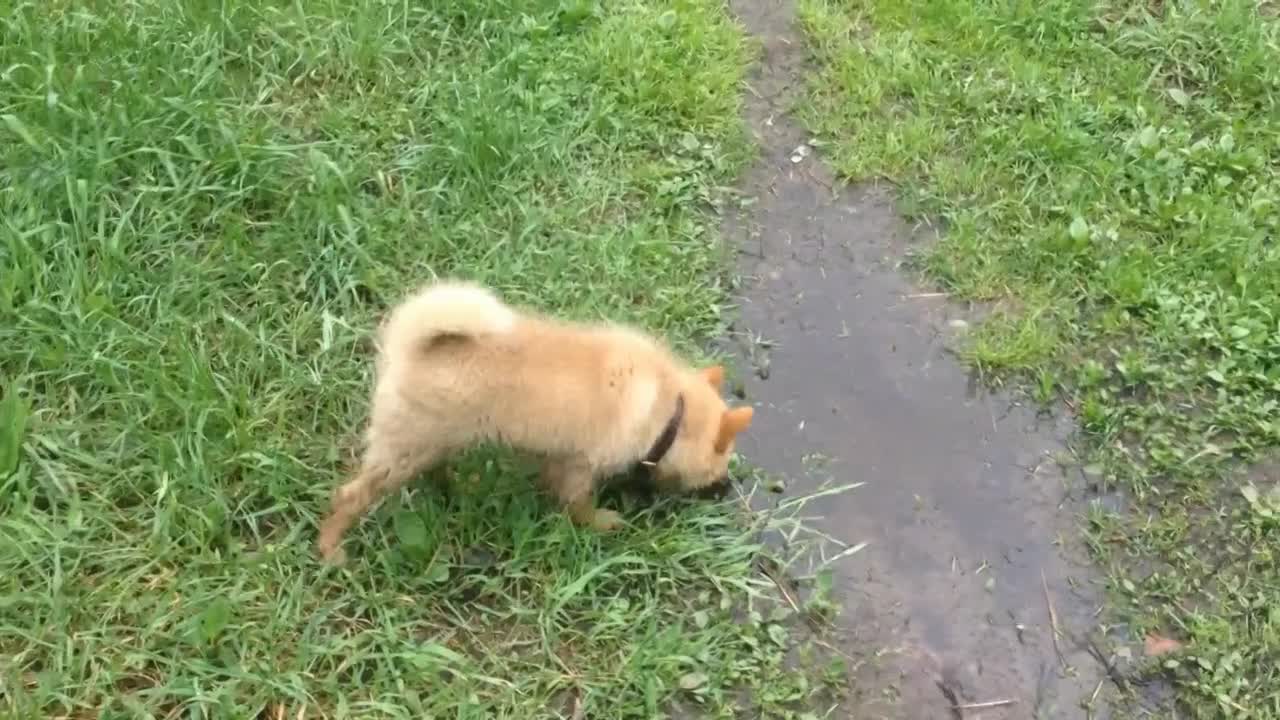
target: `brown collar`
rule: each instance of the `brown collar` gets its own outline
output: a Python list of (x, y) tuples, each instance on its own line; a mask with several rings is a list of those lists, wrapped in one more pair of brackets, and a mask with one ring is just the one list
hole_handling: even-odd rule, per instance
[(675, 411), (653, 445), (640, 462), (640, 464), (649, 467), (654, 467), (660, 462), (673, 445), (683, 418), (685, 407), (683, 394), (677, 395)]

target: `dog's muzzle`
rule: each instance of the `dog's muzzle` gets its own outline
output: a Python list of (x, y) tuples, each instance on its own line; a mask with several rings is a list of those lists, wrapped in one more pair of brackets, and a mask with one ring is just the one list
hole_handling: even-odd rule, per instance
[(727, 474), (714, 482), (703, 487), (696, 491), (696, 496), (707, 499), (722, 499), (728, 494), (731, 484), (731, 479)]

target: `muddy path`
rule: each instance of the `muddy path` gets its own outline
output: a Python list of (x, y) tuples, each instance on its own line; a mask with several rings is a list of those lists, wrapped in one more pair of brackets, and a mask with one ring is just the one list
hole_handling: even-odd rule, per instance
[[(739, 451), (767, 471), (789, 478), (799, 493), (828, 477), (865, 486), (812, 507), (825, 531), (847, 543), (869, 542), (865, 550), (839, 563), (837, 584), (844, 608), (841, 645), (861, 662), (847, 715), (858, 719), (1039, 718), (1105, 718), (1103, 670), (1086, 648), (1098, 603), (1096, 580), (1080, 559), (1078, 514), (1083, 508), (1055, 459), (1071, 430), (1069, 420), (1041, 417), (1008, 398), (982, 393), (947, 347), (967, 321), (967, 312), (917, 284), (899, 268), (913, 243), (927, 242), (932, 230), (905, 226), (888, 193), (871, 188), (841, 188), (814, 153), (796, 152), (808, 138), (788, 112), (802, 88), (806, 57), (790, 1), (731, 0), (731, 8), (764, 49), (749, 83), (747, 117), (762, 153), (741, 188), (755, 202), (725, 224), (726, 237), (738, 247), (743, 284), (738, 328), (746, 397), (761, 411)], [(994, 707), (961, 707), (1000, 701), (1011, 701)]]

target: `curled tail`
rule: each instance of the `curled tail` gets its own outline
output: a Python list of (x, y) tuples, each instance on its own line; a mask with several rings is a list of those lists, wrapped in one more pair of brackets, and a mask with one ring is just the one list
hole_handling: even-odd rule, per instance
[(392, 310), (380, 332), (382, 351), (389, 358), (403, 358), (424, 348), (437, 338), (446, 335), (470, 337), (510, 331), (518, 316), (489, 290), (470, 283), (442, 282), (428, 286), (406, 300)]

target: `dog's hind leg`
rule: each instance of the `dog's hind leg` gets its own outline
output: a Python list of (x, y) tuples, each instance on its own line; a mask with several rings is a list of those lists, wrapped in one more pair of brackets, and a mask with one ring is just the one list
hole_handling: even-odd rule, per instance
[(434, 464), (443, 454), (443, 449), (426, 438), (415, 438), (418, 442), (411, 447), (397, 446), (382, 439), (376, 434), (371, 434), (370, 444), (357, 475), (334, 491), (330, 515), (321, 524), (317, 546), (321, 558), (333, 564), (341, 564), (346, 558), (341, 546), (343, 535), (374, 503), (405, 484), (422, 471)]

